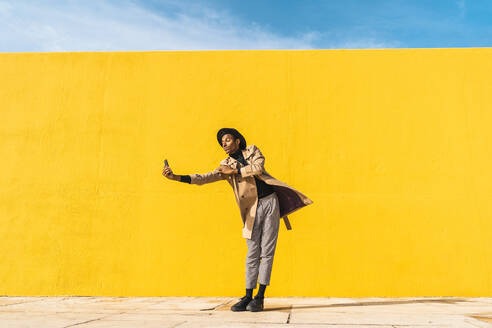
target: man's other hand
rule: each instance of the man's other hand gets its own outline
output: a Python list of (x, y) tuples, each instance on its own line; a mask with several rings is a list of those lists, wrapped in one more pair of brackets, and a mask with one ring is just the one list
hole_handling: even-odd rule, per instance
[(223, 174), (228, 175), (236, 174), (237, 172), (237, 170), (230, 167), (226, 165), (222, 165), (218, 167), (217, 170)]

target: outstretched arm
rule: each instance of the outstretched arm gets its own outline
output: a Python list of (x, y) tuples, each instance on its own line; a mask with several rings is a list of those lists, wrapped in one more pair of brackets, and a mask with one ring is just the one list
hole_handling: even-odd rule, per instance
[(218, 181), (225, 179), (226, 179), (226, 175), (221, 173), (218, 169), (214, 169), (213, 171), (202, 174), (193, 174), (189, 175), (190, 179), (190, 183), (193, 184), (201, 185)]
[(163, 175), (171, 180), (183, 182), (193, 184), (202, 185), (208, 183), (215, 182), (226, 178), (226, 175), (222, 174), (218, 169), (216, 169), (210, 172), (202, 174), (180, 175), (174, 175), (170, 167), (165, 166), (163, 170)]

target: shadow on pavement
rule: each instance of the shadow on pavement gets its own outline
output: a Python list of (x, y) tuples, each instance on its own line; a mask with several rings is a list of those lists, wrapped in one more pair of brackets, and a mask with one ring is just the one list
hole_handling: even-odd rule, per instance
[(322, 305), (310, 305), (300, 306), (292, 305), (277, 307), (265, 307), (264, 311), (284, 311), (294, 309), (305, 309), (328, 308), (344, 307), (361, 306), (386, 305), (404, 304), (421, 303), (429, 303), (427, 302), (440, 303), (453, 304), (457, 302), (464, 302), (468, 300), (464, 299), (455, 298), (449, 299), (441, 299), (425, 299), (413, 300), (391, 301), (385, 301), (365, 302), (349, 303), (345, 303)]

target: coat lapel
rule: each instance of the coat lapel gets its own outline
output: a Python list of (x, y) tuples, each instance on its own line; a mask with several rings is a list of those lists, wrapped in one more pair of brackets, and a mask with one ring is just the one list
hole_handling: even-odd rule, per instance
[[(236, 168), (239, 166), (239, 162), (235, 159), (229, 155), (223, 162), (226, 165), (230, 165)], [(249, 159), (253, 153), (252, 148), (247, 148), (243, 150), (241, 150), (244, 158), (247, 162), (247, 159)]]

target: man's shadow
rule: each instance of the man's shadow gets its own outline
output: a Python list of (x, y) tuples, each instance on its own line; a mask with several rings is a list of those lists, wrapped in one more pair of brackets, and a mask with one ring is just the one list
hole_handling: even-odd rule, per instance
[(439, 298), (441, 299), (422, 299), (412, 300), (390, 301), (380, 301), (366, 302), (348, 303), (344, 303), (324, 305), (312, 305), (298, 306), (294, 305), (278, 307), (265, 307), (263, 311), (289, 311), (292, 309), (305, 309), (328, 308), (346, 307), (361, 306), (388, 305), (404, 304), (425, 303), (438, 303), (453, 304), (457, 302), (462, 302), (467, 300), (463, 298), (455, 298), (445, 299)]

